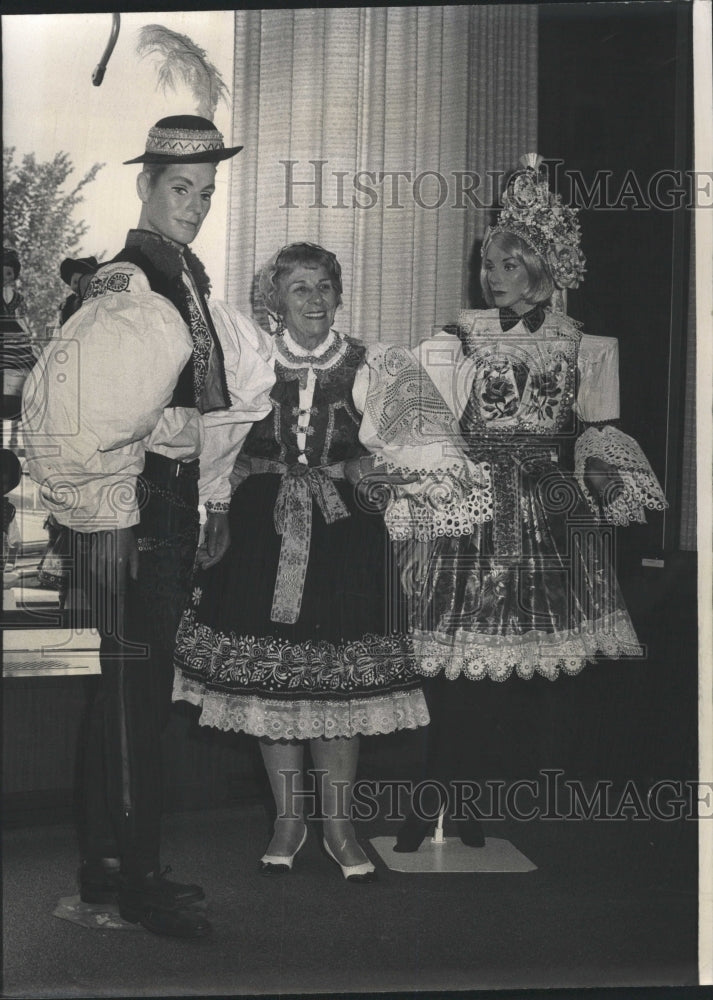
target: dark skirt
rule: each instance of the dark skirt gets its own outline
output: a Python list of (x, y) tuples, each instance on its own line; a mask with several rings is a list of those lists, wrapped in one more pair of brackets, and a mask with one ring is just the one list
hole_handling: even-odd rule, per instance
[(231, 547), (219, 565), (195, 575), (191, 602), (183, 617), (177, 637), (175, 699), (184, 699), (202, 707), (201, 723), (280, 740), (384, 733), (426, 724), (428, 720), (410, 640), (405, 633), (404, 603), (381, 514), (361, 509), (346, 481), (333, 482), (350, 515), (328, 525), (314, 500), (309, 555), (299, 616), (294, 624), (273, 621), (271, 615), (282, 537), (276, 531), (273, 514), (282, 476), (266, 473), (249, 476), (237, 489), (230, 507)]

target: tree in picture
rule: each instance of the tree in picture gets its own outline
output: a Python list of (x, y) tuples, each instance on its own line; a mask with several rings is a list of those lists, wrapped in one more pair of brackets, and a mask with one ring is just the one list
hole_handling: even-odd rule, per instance
[(20, 163), (15, 161), (15, 147), (3, 147), (3, 246), (15, 249), (21, 262), (22, 290), (26, 305), (26, 319), (36, 336), (44, 338), (46, 327), (56, 324), (59, 302), (66, 296), (66, 287), (61, 279), (59, 268), (63, 258), (75, 254), (90, 226), (82, 219), (75, 221), (74, 210), (84, 201), (83, 188), (93, 180), (104, 164), (95, 163), (74, 187), (66, 191), (64, 186), (75, 168), (66, 152), (57, 152), (52, 160), (38, 161), (33, 153), (25, 154)]

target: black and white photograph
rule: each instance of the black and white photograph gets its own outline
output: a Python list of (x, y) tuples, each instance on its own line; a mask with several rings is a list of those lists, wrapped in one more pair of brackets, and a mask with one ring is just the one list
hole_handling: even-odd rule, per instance
[(527, 997), (688, 996), (713, 983), (713, 344), (713, 66), (711, 0), (663, 0), (213, 8), (33, 4), (7, 0), (2, 9), (3, 253), (2, 346), (3, 518), (2, 997), (7, 998), (424, 996)]

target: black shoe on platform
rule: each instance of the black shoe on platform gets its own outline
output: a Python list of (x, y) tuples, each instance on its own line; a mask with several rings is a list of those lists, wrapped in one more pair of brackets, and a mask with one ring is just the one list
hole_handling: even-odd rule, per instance
[(474, 817), (468, 816), (465, 818), (454, 822), (455, 829), (463, 844), (470, 847), (481, 848), (485, 846), (485, 835), (481, 823)]
[(401, 825), (397, 833), (396, 842), (393, 847), (394, 851), (400, 853), (410, 853), (418, 851), (425, 837), (435, 829), (435, 820), (421, 818), (412, 812)]

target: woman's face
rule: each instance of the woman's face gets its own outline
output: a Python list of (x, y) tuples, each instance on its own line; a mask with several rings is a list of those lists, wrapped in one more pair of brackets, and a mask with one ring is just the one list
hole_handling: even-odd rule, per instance
[(13, 267), (9, 265), (3, 265), (3, 285), (6, 286), (14, 284), (15, 280), (15, 273)]
[(332, 325), (339, 297), (325, 266), (321, 265), (313, 266), (297, 265), (280, 280), (279, 287), (283, 321), (288, 330), (303, 347), (314, 347), (326, 338)]
[(526, 297), (529, 291), (530, 279), (523, 262), (509, 250), (504, 250), (495, 236), (489, 244), (484, 260), (485, 279), (495, 304), (498, 308), (510, 308), (520, 316), (532, 306)]

